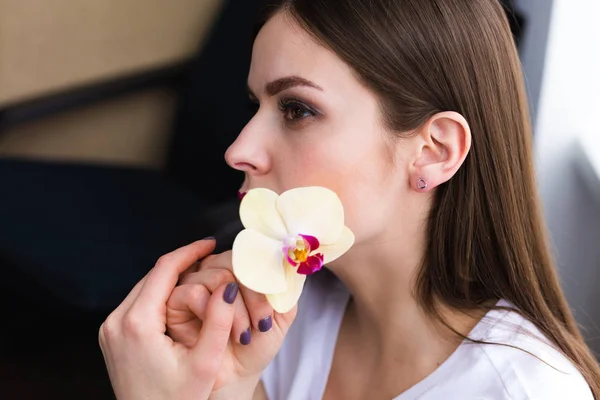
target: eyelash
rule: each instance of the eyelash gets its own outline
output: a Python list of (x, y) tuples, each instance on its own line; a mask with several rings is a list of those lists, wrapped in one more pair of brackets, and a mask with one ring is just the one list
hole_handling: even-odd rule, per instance
[[(295, 98), (283, 98), (278, 101), (278, 108), (284, 116), (285, 121), (292, 124), (301, 122), (307, 118), (319, 117), (320, 113), (300, 100)], [(260, 106), (259, 102), (253, 98), (249, 98), (248, 108), (252, 115), (256, 114)], [(290, 117), (289, 113), (294, 110), (301, 110), (304, 115), (298, 118)]]
[[(282, 98), (279, 102), (279, 109), (284, 115), (285, 120), (292, 123), (299, 122), (307, 118), (314, 117), (318, 115), (318, 113), (310, 107), (301, 101), (297, 99), (290, 99)], [(301, 111), (302, 115), (299, 117), (295, 117), (289, 113), (294, 111)]]

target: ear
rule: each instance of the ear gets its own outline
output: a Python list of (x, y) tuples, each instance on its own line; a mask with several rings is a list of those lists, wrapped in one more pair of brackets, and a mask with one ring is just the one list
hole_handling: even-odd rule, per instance
[(471, 131), (468, 123), (462, 115), (456, 112), (449, 111), (435, 114), (417, 131), (416, 139), (417, 145), (414, 162), (410, 166), (409, 176), (411, 180), (410, 184), (413, 189), (422, 192), (427, 191), (449, 180), (457, 171), (463, 163), (471, 147)]

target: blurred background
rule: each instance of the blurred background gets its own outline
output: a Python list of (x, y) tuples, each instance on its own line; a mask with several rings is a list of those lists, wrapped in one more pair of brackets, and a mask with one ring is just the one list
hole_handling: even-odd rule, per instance
[[(98, 326), (161, 255), (179, 246), (218, 232), (223, 249), (228, 245), (228, 232), (237, 230), (237, 190), (242, 178), (226, 166), (222, 154), (251, 116), (247, 105), (246, 78), (259, 0), (70, 0), (0, 0), (0, 311), (0, 399), (76, 398), (113, 399), (97, 340)], [(505, 5), (522, 59), (532, 112), (538, 179), (559, 271), (569, 301), (591, 347), (600, 355), (600, 189), (600, 84), (600, 2), (596, 0), (505, 0)]]

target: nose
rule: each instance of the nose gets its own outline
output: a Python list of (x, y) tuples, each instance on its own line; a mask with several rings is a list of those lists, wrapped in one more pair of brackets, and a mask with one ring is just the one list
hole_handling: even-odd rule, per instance
[(225, 159), (228, 165), (233, 168), (244, 172), (250, 175), (263, 175), (269, 172), (272, 163), (267, 144), (265, 133), (256, 124), (252, 119), (244, 128), (236, 139), (227, 150), (225, 154)]

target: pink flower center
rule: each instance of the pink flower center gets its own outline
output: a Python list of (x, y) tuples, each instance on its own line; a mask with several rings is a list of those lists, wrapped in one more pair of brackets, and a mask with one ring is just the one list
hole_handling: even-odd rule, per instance
[(310, 275), (320, 270), (323, 265), (323, 254), (319, 253), (313, 254), (313, 252), (319, 248), (320, 244), (317, 238), (313, 236), (300, 234), (298, 235), (289, 237), (284, 240), (284, 245), (282, 249), (283, 253), (288, 264), (293, 267), (297, 267), (297, 273), (305, 275)]

